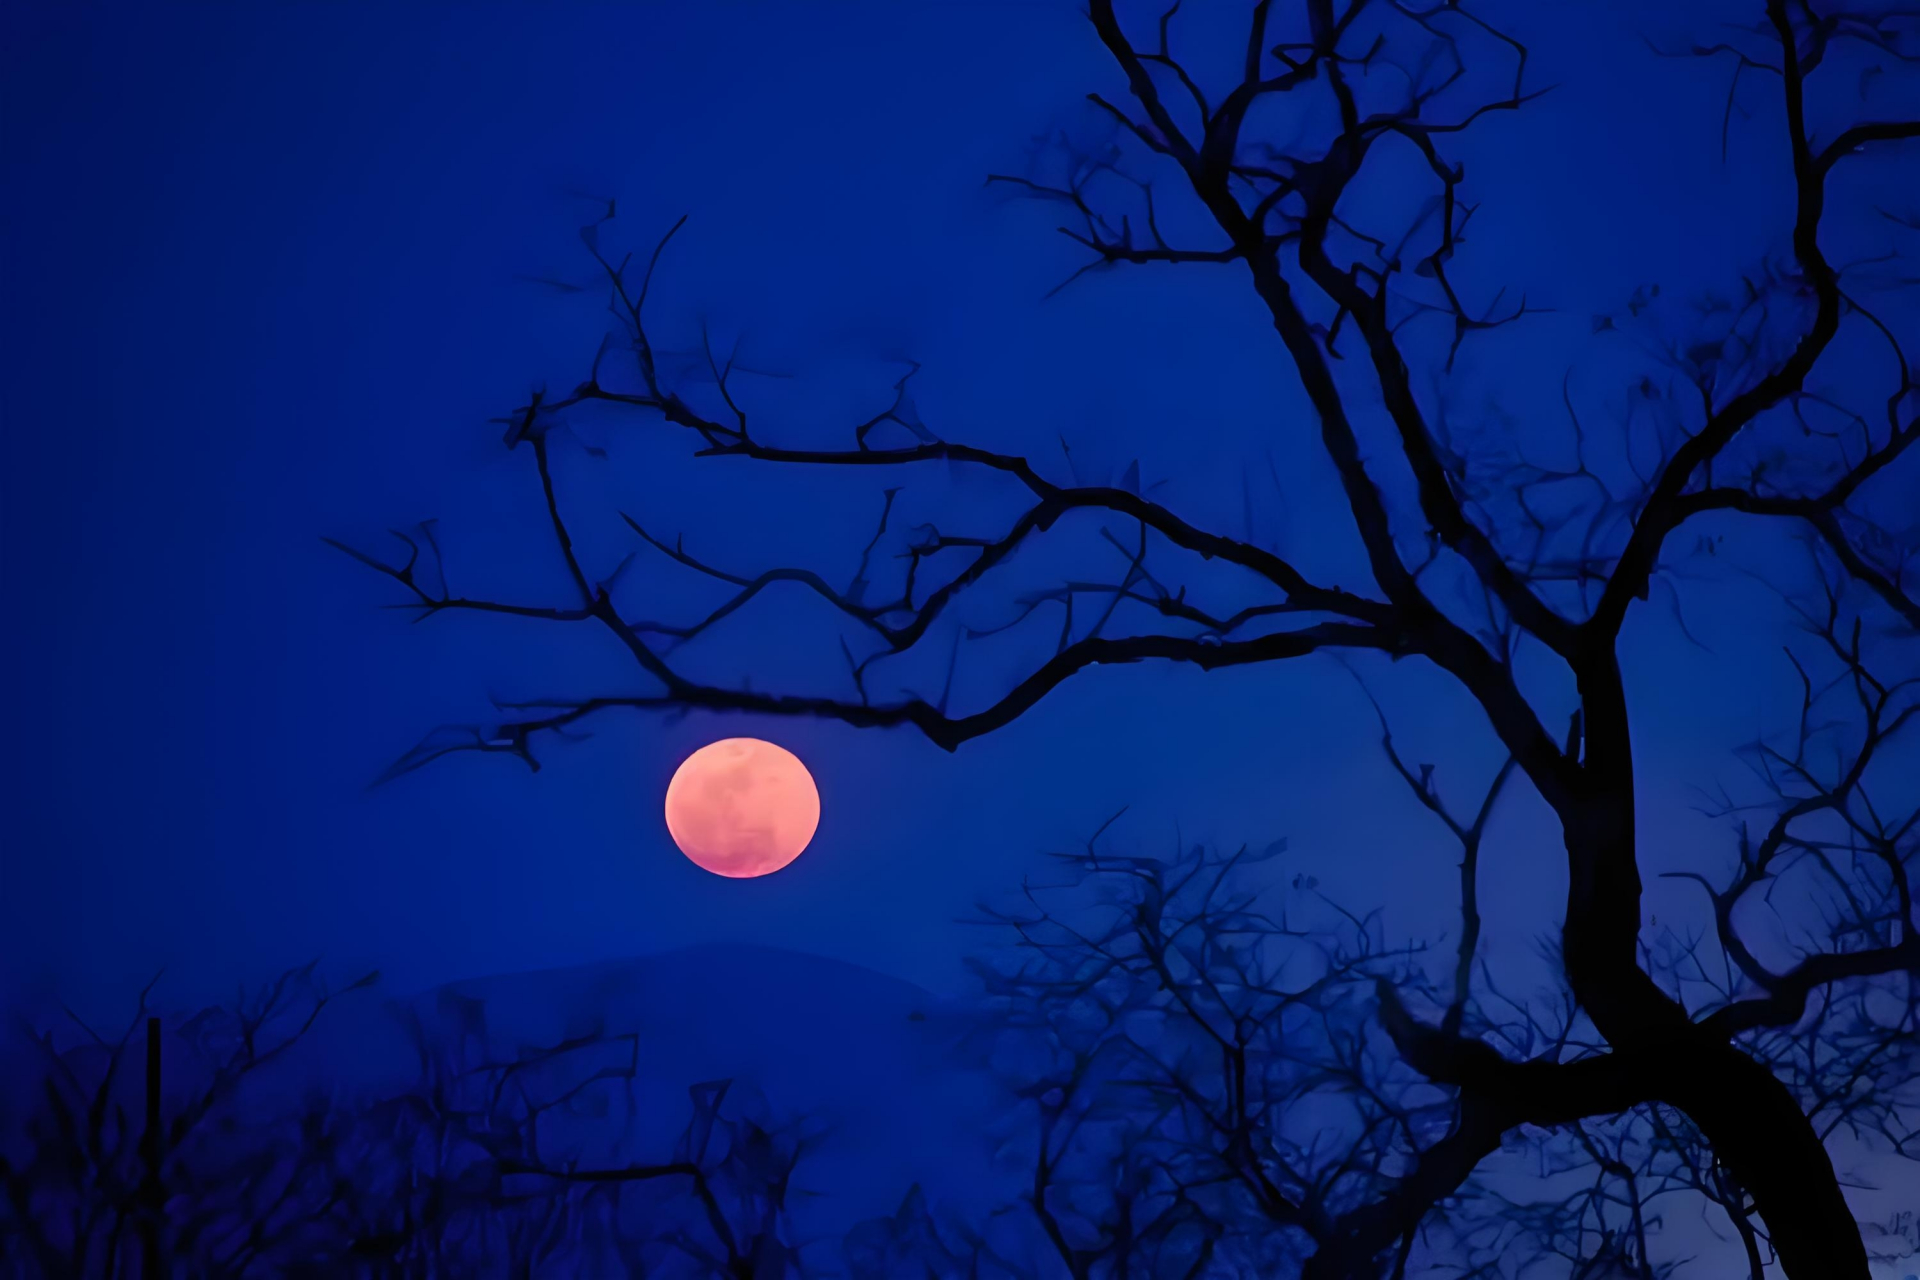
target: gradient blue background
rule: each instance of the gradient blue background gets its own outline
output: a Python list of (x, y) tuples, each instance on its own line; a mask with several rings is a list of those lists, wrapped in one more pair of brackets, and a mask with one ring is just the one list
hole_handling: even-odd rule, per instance
[[(1320, 532), (1334, 498), (1282, 354), (1236, 271), (1103, 275), (1042, 301), (1077, 258), (1049, 212), (984, 189), (986, 171), (1020, 169), (1030, 136), (1087, 123), (1082, 94), (1117, 87), (1103, 54), (1070, 4), (923, 3), (555, 5), (12, 4), (0, 22), (0, 187), (5, 194), (5, 592), (10, 685), (0, 955), (10, 983), (115, 1000), (162, 965), (176, 993), (217, 992), (308, 957), (382, 966), (398, 986), (740, 938), (823, 953), (948, 988), (973, 937), (954, 921), (1129, 804), (1121, 837), (1144, 848), (1285, 836), (1328, 883), (1413, 929), (1452, 904), (1453, 853), (1384, 770), (1371, 717), (1350, 678), (1327, 660), (1210, 676), (1176, 668), (1097, 672), (1057, 692), (1012, 728), (949, 756), (907, 733), (733, 719), (608, 719), (536, 777), (504, 758), (461, 757), (371, 793), (366, 781), (433, 723), (479, 716), (484, 699), (621, 683), (623, 668), (600, 642), (450, 616), (409, 626), (384, 584), (321, 546), (323, 533), (375, 547), (385, 527), (435, 516), (461, 582), (560, 598), (524, 450), (508, 455), (488, 419), (583, 374), (604, 320), (598, 292), (562, 293), (522, 277), (591, 278), (574, 231), (594, 213), (581, 191), (620, 199), (613, 240), (644, 247), (681, 212), (692, 216), (662, 276), (660, 317), (683, 346), (705, 316), (759, 367), (814, 376), (755, 386), (758, 419), (812, 424), (882, 405), (899, 356), (923, 361), (922, 412), (942, 435), (1026, 450), (1060, 474), (1059, 433), (1093, 479), (1131, 463), (1178, 510), (1358, 581), (1345, 533)], [(1475, 261), (1556, 313), (1490, 343), (1477, 366), (1518, 421), (1556, 410), (1560, 377), (1591, 345), (1590, 318), (1644, 282), (1714, 283), (1785, 239), (1781, 149), (1764, 127), (1723, 166), (1718, 132), (1728, 66), (1652, 58), (1640, 34), (1684, 36), (1737, 5), (1628, 3), (1505, 6), (1554, 92), (1522, 116), (1492, 121), (1467, 149), (1480, 192)], [(1722, 757), (1792, 693), (1776, 646), (1736, 588), (1689, 620), (1714, 653), (1687, 644), (1658, 608), (1641, 609), (1626, 644), (1645, 769), (1651, 863), (1724, 847), (1722, 829), (1688, 808)], [(564, 456), (561, 483), (581, 514), (625, 508), (729, 567), (753, 569), (814, 546), (841, 577), (879, 502), (874, 479), (684, 464), (687, 442), (634, 423), (606, 463)], [(801, 753), (819, 777), (826, 812), (816, 846), (787, 872), (757, 883), (707, 877), (671, 851), (658, 808), (671, 768), (704, 740), (760, 732)], [(1523, 949), (1550, 928), (1563, 872), (1552, 827), (1529, 795), (1504, 810), (1488, 865), (1489, 945)], [(1378, 670), (1413, 752), (1483, 770), (1491, 751), (1467, 703), (1419, 670)], [(714, 653), (769, 682), (794, 665), (837, 668), (804, 598), (763, 601), (764, 633), (722, 636)], [(1018, 666), (1004, 655), (967, 669), (986, 687)]]

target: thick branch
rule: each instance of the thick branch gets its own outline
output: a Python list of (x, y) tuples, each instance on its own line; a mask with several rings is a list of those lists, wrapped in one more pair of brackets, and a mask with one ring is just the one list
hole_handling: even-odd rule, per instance
[(1787, 972), (1770, 978), (1767, 994), (1723, 1007), (1704, 1019), (1701, 1025), (1717, 1038), (1728, 1038), (1756, 1028), (1791, 1026), (1804, 1014), (1808, 998), (1815, 989), (1835, 982), (1902, 972), (1920, 975), (1920, 934), (1910, 934), (1897, 945), (1854, 952), (1825, 953), (1809, 957)]
[[(1830, 494), (1813, 497), (1761, 496), (1741, 489), (1716, 487), (1689, 494), (1676, 503), (1676, 525), (1694, 515), (1722, 509), (1748, 514), (1799, 519), (1810, 525), (1832, 552), (1849, 575), (1873, 592), (1910, 625), (1920, 630), (1920, 602), (1907, 594), (1898, 580), (1867, 561), (1849, 539), (1838, 517), (1839, 507)], [(1903, 441), (1920, 433), (1909, 430)]]
[(1651, 1098), (1648, 1074), (1636, 1058), (1618, 1053), (1566, 1063), (1538, 1060), (1514, 1064), (1483, 1043), (1421, 1025), (1405, 1008), (1390, 983), (1377, 983), (1382, 1023), (1405, 1060), (1432, 1081), (1461, 1088), (1461, 1103), (1454, 1132), (1420, 1152), (1411, 1171), (1381, 1198), (1343, 1216), (1303, 1273), (1303, 1280), (1331, 1280), (1364, 1273), (1374, 1258), (1417, 1229), (1422, 1219), (1439, 1201), (1457, 1192), (1481, 1161), (1498, 1149), (1502, 1134), (1520, 1123), (1551, 1126), (1627, 1111)]
[(772, 463), (833, 466), (902, 466), (934, 461), (976, 466), (1010, 476), (1041, 500), (1022, 522), (1035, 531), (1046, 531), (1061, 514), (1078, 509), (1100, 509), (1141, 522), (1183, 549), (1248, 568), (1282, 589), (1297, 606), (1379, 624), (1389, 622), (1393, 613), (1384, 604), (1334, 588), (1323, 588), (1309, 581), (1286, 559), (1246, 542), (1201, 530), (1161, 505), (1126, 490), (1100, 486), (1062, 487), (1043, 478), (1026, 458), (957, 443), (934, 441), (900, 448), (790, 449), (759, 444), (696, 414), (676, 400), (611, 393), (590, 382), (554, 409), (597, 399), (657, 410), (670, 422), (697, 431), (710, 442), (698, 456), (736, 456)]
[(529, 740), (536, 734), (564, 730), (600, 712), (614, 709), (703, 710), (831, 719), (856, 727), (913, 726), (947, 751), (1009, 724), (1071, 676), (1089, 667), (1155, 660), (1186, 662), (1206, 670), (1280, 660), (1330, 649), (1357, 648), (1404, 654), (1407, 638), (1388, 629), (1332, 622), (1241, 641), (1210, 642), (1206, 640), (1165, 636), (1084, 639), (1068, 645), (987, 708), (968, 715), (952, 716), (938, 705), (920, 698), (877, 704), (822, 697), (771, 694), (697, 684), (673, 674), (667, 691), (656, 695), (614, 696), (515, 704), (522, 708), (551, 707), (552, 714), (501, 724), (492, 736), (448, 744), (424, 744), (397, 763), (385, 777), (397, 777), (451, 753), (473, 751), (513, 754), (537, 769)]

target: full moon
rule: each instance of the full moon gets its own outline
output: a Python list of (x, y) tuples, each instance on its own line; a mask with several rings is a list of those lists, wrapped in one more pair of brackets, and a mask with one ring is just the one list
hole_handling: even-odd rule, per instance
[(695, 751), (676, 771), (665, 794), (665, 819), (674, 843), (693, 862), (711, 873), (732, 878), (754, 878), (780, 870), (802, 854), (816, 832), (820, 814), (819, 795), (810, 773), (796, 756), (777, 745), (751, 737), (719, 740)]

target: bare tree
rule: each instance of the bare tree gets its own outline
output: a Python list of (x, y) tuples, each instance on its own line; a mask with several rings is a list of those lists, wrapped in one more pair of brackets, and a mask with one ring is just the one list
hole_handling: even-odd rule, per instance
[(1355, 916), (1321, 894), (1312, 876), (1296, 873), (1291, 890), (1271, 871), (1284, 842), (1258, 854), (1191, 848), (1162, 859), (1102, 852), (1097, 841), (1059, 858), (1066, 876), (991, 918), (1018, 938), (1012, 955), (982, 961), (996, 1062), (1019, 1098), (1011, 1142), (1033, 1170), (1026, 1200), (1051, 1246), (1075, 1280), (1122, 1276), (1344, 1274), (1363, 1263), (1345, 1245), (1384, 1212), (1398, 1214), (1396, 1268), (1404, 1270), (1424, 1227), (1437, 1274), (1451, 1257), (1483, 1274), (1502, 1261), (1534, 1262), (1568, 1237), (1583, 1261), (1592, 1242), (1561, 1212), (1532, 1223), (1528, 1206), (1464, 1187), (1464, 1198), (1438, 1195), (1409, 1175), (1448, 1149), (1459, 1099), (1415, 1068), (1421, 1048), (1400, 1001), (1407, 992), (1447, 1005), (1449, 1021), (1527, 1057), (1557, 1045), (1570, 1063), (1593, 1055), (1546, 1015), (1488, 990), (1454, 999), (1427, 974), (1435, 953), (1422, 946), (1388, 946), (1378, 915)]
[[(0, 1147), (0, 1187), (6, 1192), (3, 1226), (14, 1275), (143, 1275), (157, 1256), (189, 1258), (205, 1274), (237, 1274), (262, 1249), (300, 1235), (304, 1203), (289, 1181), (253, 1177), (262, 1148), (235, 1156), (229, 1140), (239, 1099), (258, 1074), (297, 1048), (337, 995), (316, 982), (311, 964), (221, 1007), (204, 1010), (164, 1037), (149, 1005), (150, 983), (124, 1031), (110, 1039), (70, 1013), (67, 1027), (32, 1030), (39, 1070), (20, 1062), (9, 1073), (10, 1129)], [(161, 1052), (170, 1040), (172, 1065), (163, 1079)], [(370, 973), (345, 989), (354, 991), (375, 981)]]
[[(1547, 1259), (1564, 1259), (1574, 1276), (1668, 1277), (1699, 1245), (1673, 1224), (1704, 1218), (1761, 1280), (1776, 1252), (1750, 1192), (1688, 1115), (1653, 1094), (1611, 1113), (1507, 1129), (1468, 1181), (1424, 1184), (1411, 1172), (1445, 1165), (1472, 1099), (1432, 1084), (1447, 1070), (1429, 1056), (1473, 1042), (1524, 1062), (1597, 1063), (1609, 1049), (1574, 1003), (1516, 997), (1479, 950), (1478, 875), (1484, 825), (1513, 770), (1503, 765), (1467, 811), (1456, 815), (1386, 733), (1385, 756), (1460, 851), (1462, 919), (1450, 943), (1390, 946), (1375, 915), (1356, 916), (1322, 895), (1313, 876), (1271, 874), (1285, 843), (1222, 855), (1197, 846), (1161, 860), (1086, 849), (1057, 857), (1065, 878), (988, 917), (1017, 939), (1011, 958), (980, 961), (1000, 1066), (1018, 1097), (1016, 1143), (1033, 1170), (1026, 1201), (1072, 1277), (1367, 1273), (1366, 1257), (1341, 1252), (1398, 1212), (1395, 1274), (1521, 1276)], [(1796, 667), (1804, 681), (1800, 716), (1782, 739), (1751, 744), (1752, 786), (1723, 791), (1710, 808), (1739, 820), (1736, 858), (1717, 878), (1684, 872), (1712, 901), (1705, 931), (1654, 930), (1641, 953), (1647, 974), (1697, 1021), (1742, 1018), (1731, 1038), (1786, 1086), (1823, 1141), (1841, 1134), (1847, 1153), (1920, 1160), (1920, 991), (1909, 972), (1889, 971), (1785, 993), (1748, 949), (1732, 916), (1749, 911), (1746, 929), (1832, 966), (1896, 945), (1911, 911), (1906, 878), (1920, 841), (1914, 808), (1892, 815), (1874, 802), (1877, 761), (1920, 707), (1916, 684), (1885, 684), (1867, 666), (1836, 594), (1806, 616)], [(1752, 1016), (1768, 998), (1805, 1001), (1790, 1021)], [(1443, 1011), (1437, 1033), (1409, 1017), (1409, 997)], [(1767, 817), (1757, 841), (1748, 830), (1752, 814)]]
[(1063, 883), (1027, 890), (1020, 908), (989, 914), (1018, 939), (1011, 961), (994, 955), (976, 964), (986, 990), (996, 1065), (1016, 1089), (1012, 1144), (1032, 1171), (1025, 1198), (1049, 1245), (1075, 1280), (1127, 1275), (1293, 1274), (1319, 1242), (1336, 1238), (1341, 1214), (1368, 1204), (1392, 1178), (1394, 1153), (1443, 1133), (1448, 1097), (1407, 1070), (1371, 1015), (1374, 979), (1409, 979), (1412, 951), (1387, 949), (1374, 921), (1325, 911), (1309, 924), (1296, 909), (1279, 918), (1263, 912), (1256, 882), (1285, 844), (1222, 856), (1198, 846), (1166, 860), (1101, 852), (1097, 838), (1082, 851), (1061, 856)]
[[(1462, 2), (1257, 0), (1222, 78), (1179, 56), (1183, 17), (1090, 0), (1090, 18), (1130, 97), (1093, 96), (1119, 142), (1009, 181), (1062, 209), (1092, 268), (1169, 263), (1228, 269), (1251, 287), (1302, 390), (1372, 579), (1358, 588), (1319, 581), (1282, 553), (1195, 524), (1127, 479), (1110, 486), (1060, 481), (1027, 456), (958, 443), (921, 420), (908, 376), (840, 442), (813, 444), (763, 424), (728, 360), (710, 349), (698, 379), (668, 360), (647, 309), (668, 236), (638, 263), (585, 239), (608, 284), (618, 331), (570, 394), (537, 394), (505, 418), (507, 446), (531, 453), (565, 582), (551, 601), (480, 600), (448, 586), (430, 526), (410, 536), (405, 560), (350, 553), (396, 581), (421, 613), (487, 612), (604, 629), (643, 684), (504, 706), (499, 723), (438, 731), (394, 766), (401, 773), (456, 751), (499, 752), (537, 767), (540, 744), (610, 710), (706, 708), (912, 728), (949, 750), (1025, 715), (1060, 683), (1094, 665), (1171, 660), (1211, 670), (1330, 653), (1412, 660), (1472, 697), (1515, 771), (1558, 819), (1569, 877), (1556, 964), (1595, 1050), (1507, 1042), (1451, 1013), (1432, 1020), (1383, 986), (1379, 1029), (1445, 1104), (1444, 1136), (1404, 1120), (1396, 1175), (1316, 1243), (1309, 1275), (1369, 1274), (1520, 1125), (1570, 1128), (1658, 1105), (1697, 1132), (1791, 1277), (1865, 1276), (1867, 1257), (1823, 1137), (1838, 1100), (1797, 1093), (1774, 1068), (1811, 1017), (1843, 1027), (1920, 965), (1909, 895), (1912, 819), (1890, 817), (1866, 776), (1834, 775), (1776, 745), (1761, 756), (1807, 791), (1742, 850), (1732, 878), (1705, 876), (1728, 969), (1717, 1003), (1656, 980), (1642, 942), (1642, 874), (1629, 692), (1618, 653), (1623, 624), (1656, 592), (1686, 599), (1703, 573), (1789, 528), (1802, 531), (1830, 589), (1850, 686), (1868, 689), (1883, 738), (1910, 723), (1917, 599), (1910, 530), (1917, 397), (1901, 335), (1912, 319), (1910, 288), (1890, 262), (1915, 226), (1911, 210), (1885, 209), (1889, 252), (1862, 264), (1833, 261), (1823, 237), (1854, 176), (1910, 158), (1920, 122), (1873, 106), (1917, 55), (1910, 11), (1804, 0), (1753, 0), (1753, 22), (1679, 51), (1734, 68), (1724, 125), (1771, 138), (1787, 207), (1780, 252), (1722, 298), (1635, 297), (1594, 339), (1633, 337), (1646, 357), (1627, 410), (1605, 431), (1592, 410), (1515, 432), (1476, 430), (1448, 405), (1462, 344), (1528, 312), (1464, 238), (1476, 199), (1453, 150), (1480, 122), (1531, 102), (1525, 47)], [(721, 585), (721, 603), (674, 619), (631, 587), (625, 555), (598, 564), (573, 534), (553, 463), (569, 421), (594, 411), (683, 430), (698, 452), (792, 469), (869, 468), (891, 475), (934, 463), (993, 476), (1023, 502), (1018, 516), (981, 533), (927, 521), (898, 541), (903, 572), (883, 591), (874, 552), (893, 532), (895, 493), (847, 588), (807, 567), (739, 572), (706, 562), (627, 515), (636, 544)], [(889, 684), (890, 660), (929, 649), (960, 654), (956, 601), (988, 593), (1019, 549), (1091, 524), (1123, 552), (1119, 577), (1016, 597), (1015, 619), (1058, 615), (1057, 644), (993, 699), (968, 709)], [(684, 648), (778, 582), (809, 590), (846, 625), (842, 692), (764, 691), (689, 675)], [(1793, 875), (1823, 877), (1848, 928), (1816, 931), (1769, 956), (1739, 909)], [(1201, 559), (1237, 572), (1252, 604), (1210, 607)], [(1301, 1188), (1274, 1187), (1275, 1211), (1308, 1215)], [(1441, 806), (1434, 772), (1413, 778)]]

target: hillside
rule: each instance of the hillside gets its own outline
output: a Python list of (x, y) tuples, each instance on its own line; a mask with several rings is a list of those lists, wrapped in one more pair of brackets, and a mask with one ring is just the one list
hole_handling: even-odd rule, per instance
[(285, 1078), (301, 1088), (323, 1077), (342, 1088), (378, 1088), (416, 1076), (419, 1062), (406, 1026), (416, 1016), (444, 1046), (481, 1030), (496, 1053), (544, 1048), (583, 1034), (637, 1035), (636, 1117), (626, 1141), (610, 1146), (622, 1127), (617, 1118), (573, 1121), (568, 1128), (588, 1161), (655, 1158), (687, 1118), (690, 1086), (731, 1079), (730, 1104), (754, 1109), (775, 1125), (796, 1125), (812, 1136), (798, 1179), (807, 1194), (796, 1211), (807, 1235), (836, 1236), (856, 1222), (891, 1212), (916, 1182), (935, 1203), (978, 1213), (1009, 1202), (1018, 1187), (991, 1159), (995, 1093), (961, 1013), (915, 985), (839, 961), (752, 945), (708, 945), (627, 960), (458, 981), (404, 998), (358, 1002), (330, 1013)]

